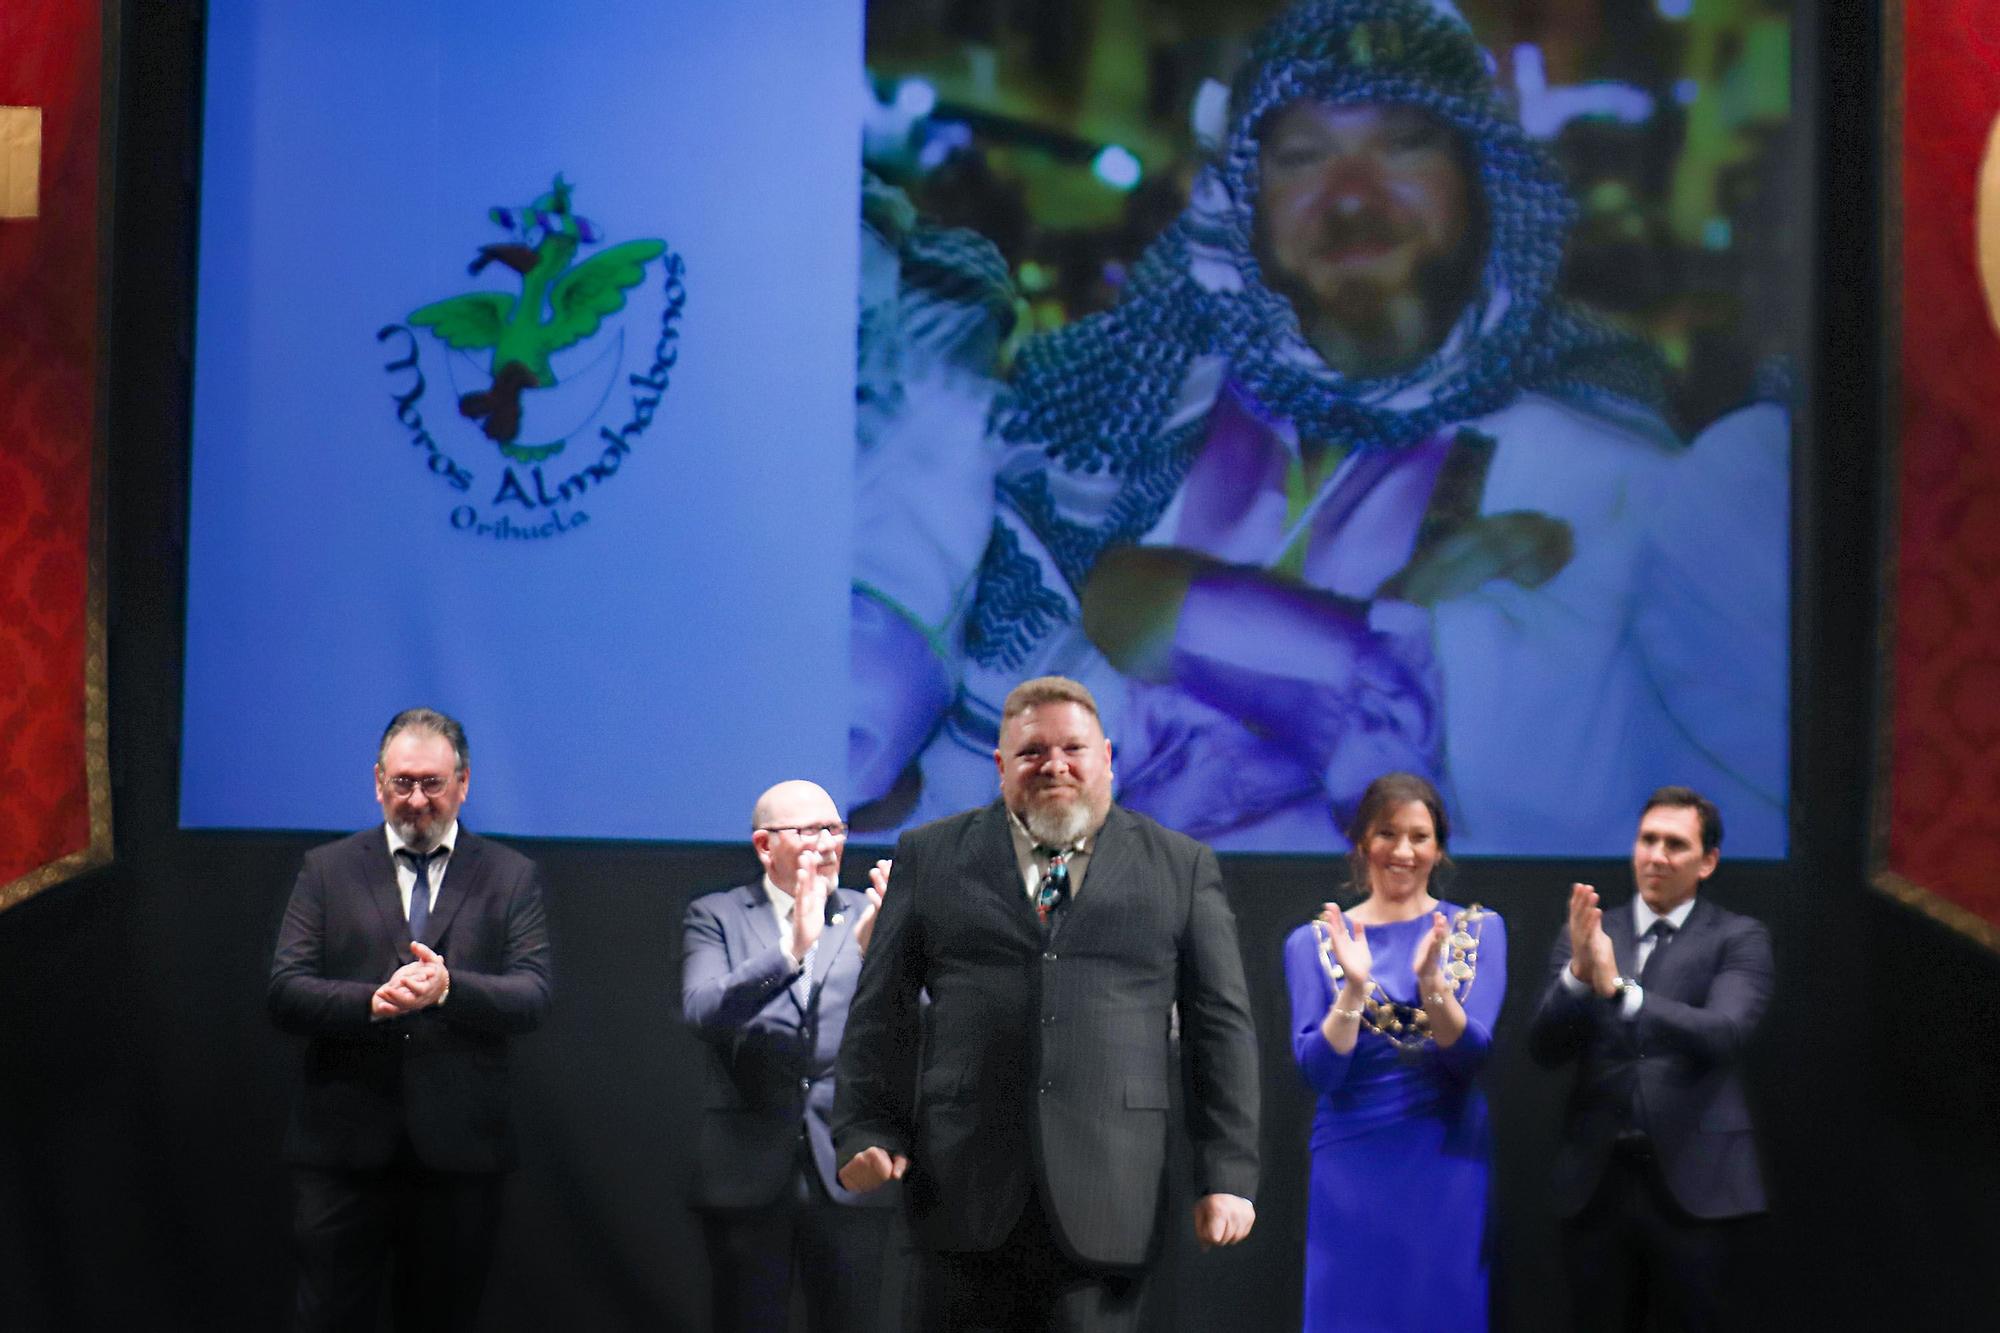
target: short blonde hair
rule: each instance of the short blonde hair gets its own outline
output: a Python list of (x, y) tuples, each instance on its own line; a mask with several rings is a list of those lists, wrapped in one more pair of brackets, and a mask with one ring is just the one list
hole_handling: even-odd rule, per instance
[(1003, 724), (1034, 706), (1053, 703), (1073, 703), (1085, 709), (1101, 724), (1101, 717), (1093, 696), (1086, 686), (1075, 680), (1066, 677), (1051, 675), (1032, 679), (1015, 686), (1004, 699), (1001, 718)]

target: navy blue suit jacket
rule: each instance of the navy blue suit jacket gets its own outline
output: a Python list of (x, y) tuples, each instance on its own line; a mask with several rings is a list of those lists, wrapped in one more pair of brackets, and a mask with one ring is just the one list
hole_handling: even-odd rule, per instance
[(771, 904), (761, 881), (704, 895), (690, 903), (683, 925), (682, 995), (684, 1020), (703, 1038), (708, 1052), (704, 1107), (692, 1198), (697, 1208), (750, 1208), (774, 1203), (790, 1185), (802, 1129), (820, 1179), (835, 1201), (866, 1206), (891, 1206), (899, 1196), (894, 1187), (859, 1196), (840, 1186), (829, 1127), (833, 1107), (835, 1065), (862, 962), (852, 932), (867, 904), (863, 893), (838, 887), (827, 896), (827, 920), (814, 955), (814, 976), (809, 999), (801, 1003), (793, 987), (800, 970), (783, 953)]
[[(1575, 1216), (1590, 1202), (1619, 1133), (1642, 1128), (1651, 1139), (1667, 1186), (1684, 1211), (1697, 1218), (1722, 1219), (1763, 1212), (1766, 1201), (1738, 1060), (1771, 995), (1774, 971), (1769, 933), (1761, 923), (1699, 898), (1683, 926), (1649, 961), (1640, 1013), (1630, 1021), (1620, 1016), (1615, 1001), (1571, 994), (1559, 981), (1572, 953), (1567, 928), (1555, 940), (1548, 980), (1529, 1033), (1530, 1054), (1547, 1067), (1575, 1061), (1579, 1071), (1569, 1099), (1555, 1168), (1554, 1199), (1559, 1217)], [(1636, 973), (1636, 915), (1629, 904), (1606, 910), (1602, 919), (1622, 976)]]
[(405, 1135), (422, 1164), (446, 1171), (497, 1171), (514, 1165), (516, 1149), (507, 1111), (508, 1036), (534, 1028), (550, 1003), (551, 968), (540, 880), (534, 864), (519, 853), (461, 829), (422, 940), (444, 956), (451, 983), (446, 1003), (390, 1020), (371, 1019), (372, 992), (412, 958), (408, 929), (384, 828), (379, 825), (307, 852), (283, 918), (267, 990), (268, 1009), (281, 1029), (306, 1035), (304, 1085), (286, 1138), (286, 1159), (304, 1165), (362, 1170), (389, 1164)]

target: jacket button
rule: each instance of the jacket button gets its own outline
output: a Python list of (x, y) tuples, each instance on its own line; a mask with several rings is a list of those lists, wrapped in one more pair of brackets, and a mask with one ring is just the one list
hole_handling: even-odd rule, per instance
[(801, 1090), (809, 1090), (813, 1084), (811, 1078), (801, 1078), (799, 1084)]

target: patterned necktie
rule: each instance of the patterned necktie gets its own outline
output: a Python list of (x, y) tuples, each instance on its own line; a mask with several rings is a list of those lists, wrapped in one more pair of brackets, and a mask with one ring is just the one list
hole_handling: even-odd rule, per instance
[(413, 941), (422, 939), (430, 915), (431, 895), (428, 867), (432, 861), (442, 859), (446, 852), (442, 847), (421, 853), (404, 847), (398, 853), (413, 869), (415, 877), (411, 892), (408, 914), (409, 937)]
[(1047, 858), (1047, 864), (1036, 897), (1036, 910), (1040, 921), (1046, 929), (1053, 915), (1069, 898), (1070, 882), (1067, 860), (1070, 850), (1039, 846), (1035, 850), (1037, 856)]
[(1669, 944), (1677, 928), (1669, 921), (1663, 918), (1657, 920), (1648, 928), (1647, 935), (1653, 939), (1652, 947), (1640, 971), (1639, 980), (1643, 983), (1648, 975), (1653, 969), (1656, 961)]

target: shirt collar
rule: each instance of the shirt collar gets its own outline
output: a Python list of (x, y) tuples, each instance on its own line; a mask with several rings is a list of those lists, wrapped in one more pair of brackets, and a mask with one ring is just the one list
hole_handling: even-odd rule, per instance
[(1665, 919), (1676, 932), (1683, 928), (1697, 901), (1698, 893), (1689, 897), (1673, 909), (1663, 915), (1653, 911), (1643, 898), (1635, 896), (1635, 938), (1644, 936), (1656, 921)]
[[(433, 852), (444, 852), (443, 860), (448, 861), (455, 848), (455, 842), (459, 832), (459, 823), (455, 818), (444, 831)], [(398, 853), (406, 849), (408, 845), (391, 825), (385, 822), (384, 827), (390, 856), (393, 861)]]

